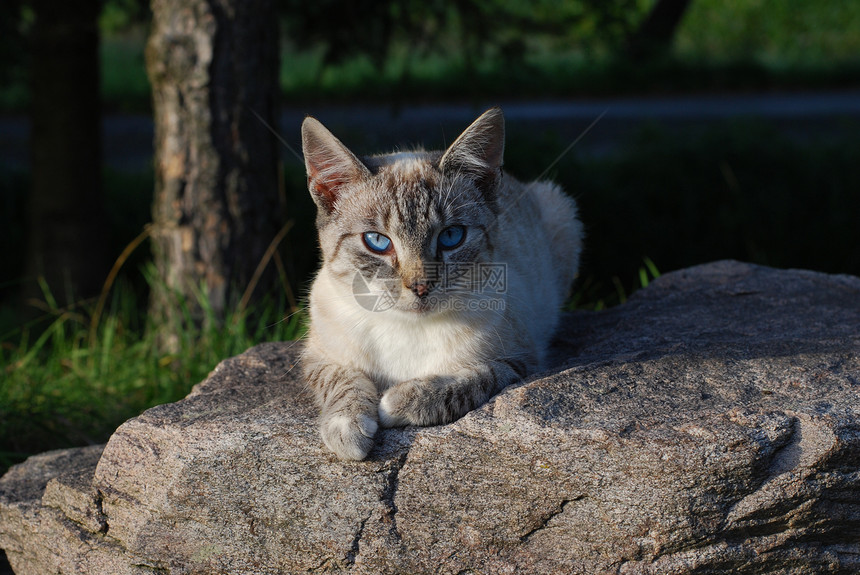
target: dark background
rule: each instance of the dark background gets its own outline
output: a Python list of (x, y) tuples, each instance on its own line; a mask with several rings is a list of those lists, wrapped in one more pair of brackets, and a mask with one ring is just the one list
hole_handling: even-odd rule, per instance
[[(257, 328), (218, 332), (240, 348), (214, 343), (196, 331), (186, 335), (198, 364), (144, 347), (153, 319), (146, 317), (150, 252), (145, 241), (124, 259), (105, 318), (92, 331), (94, 299), (111, 265), (151, 219), (153, 194), (151, 99), (143, 55), (151, 15), (146, 1), (65, 2), (64, 12), (38, 0), (3, 0), (0, 13), (0, 370), (0, 469), (42, 449), (102, 441), (125, 418), (154, 403), (179, 398), (221, 358), (262, 339), (299, 336), (279, 329), (279, 318), (298, 308), (317, 259), (313, 212), (300, 159), (299, 126), (305, 114), (314, 114), (356, 153), (375, 153), (422, 144), (428, 148), (446, 146), (485, 108), (501, 104), (507, 116), (506, 169), (520, 179), (543, 177), (556, 180), (579, 202), (587, 236), (583, 267), (571, 305), (594, 310), (619, 303), (659, 273), (727, 257), (768, 265), (860, 275), (860, 4), (853, 0), (812, 3), (702, 0), (529, 2), (514, 0), (348, 2), (339, 0), (279, 1), (281, 111), (275, 128), (282, 140), (280, 174), (292, 227), (280, 249), (290, 298), (257, 314)], [(39, 122), (62, 116), (68, 97), (48, 98), (52, 116), (33, 116), (37, 82), (83, 87), (88, 80), (97, 86), (89, 116), (75, 121), (98, 123), (103, 139), (93, 154), (98, 169), (82, 175), (103, 191), (98, 203), (59, 206), (56, 217), (81, 209), (82, 228), (69, 234), (93, 265), (91, 277), (77, 285), (46, 285), (28, 266), (39, 250), (33, 239), (34, 158), (39, 154)], [(81, 17), (92, 22), (79, 56), (48, 53), (55, 67), (36, 66), (51, 40), (40, 35), (40, 23)], [(81, 141), (56, 142), (50, 159), (58, 166), (81, 158)], [(101, 345), (102, 370), (79, 366), (75, 357), (95, 354)], [(94, 226), (104, 233), (97, 245), (85, 238)]]

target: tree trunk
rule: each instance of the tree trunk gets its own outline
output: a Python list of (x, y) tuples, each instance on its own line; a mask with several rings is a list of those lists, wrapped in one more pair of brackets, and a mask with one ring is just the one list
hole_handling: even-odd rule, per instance
[(60, 3), (36, 0), (32, 2), (35, 16), (31, 39), (32, 64), (30, 69), (32, 142), (31, 147), (32, 186), (29, 202), (27, 260), (25, 276), (33, 279), (24, 285), (22, 291), (25, 298), (43, 298), (35, 277), (43, 277), (60, 305), (97, 294), (107, 273), (106, 228), (101, 179), (101, 128), (99, 84), (99, 40), (97, 22), (100, 4), (89, 0), (70, 0)]
[(628, 54), (633, 62), (641, 62), (655, 57), (666, 52), (671, 45), (676, 30), (681, 21), (683, 16), (690, 4), (691, 0), (658, 0), (643, 22), (629, 40), (627, 48)]
[[(254, 113), (275, 126), (278, 63), (277, 21), (272, 0), (152, 0), (153, 21), (146, 51), (147, 68), (153, 90), (155, 125), (155, 189), (152, 241), (157, 280), (151, 287), (150, 313), (164, 328), (161, 333), (171, 334), (183, 319), (177, 303), (184, 299), (194, 321), (221, 320), (226, 310), (238, 300), (285, 216), (278, 192), (276, 140)], [(168, 338), (164, 343), (169, 347), (176, 347)]]

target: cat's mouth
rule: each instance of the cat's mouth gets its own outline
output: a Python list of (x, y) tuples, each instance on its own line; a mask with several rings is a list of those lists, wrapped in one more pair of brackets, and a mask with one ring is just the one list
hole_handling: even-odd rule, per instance
[(413, 317), (417, 317), (464, 312), (470, 309), (469, 302), (457, 297), (453, 297), (449, 294), (442, 292), (428, 294), (424, 297), (420, 297), (409, 294), (410, 297), (403, 297), (398, 303), (395, 308)]
[(426, 296), (422, 297), (416, 296), (408, 297), (408, 302), (402, 309), (408, 313), (419, 315), (424, 315), (439, 311), (440, 306), (437, 296)]

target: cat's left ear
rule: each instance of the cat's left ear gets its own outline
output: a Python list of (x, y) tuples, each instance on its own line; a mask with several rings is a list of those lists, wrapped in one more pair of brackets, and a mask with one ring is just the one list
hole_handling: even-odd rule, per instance
[(462, 173), (472, 177), (483, 193), (493, 195), (500, 179), (503, 160), (505, 133), (504, 118), (501, 108), (494, 107), (484, 113), (465, 130), (446, 151), (440, 161), (440, 169), (453, 174)]
[(347, 185), (371, 177), (370, 171), (358, 158), (315, 118), (308, 116), (302, 124), (302, 145), (308, 179), (308, 187), (316, 204), (327, 213), (331, 213), (343, 190)]

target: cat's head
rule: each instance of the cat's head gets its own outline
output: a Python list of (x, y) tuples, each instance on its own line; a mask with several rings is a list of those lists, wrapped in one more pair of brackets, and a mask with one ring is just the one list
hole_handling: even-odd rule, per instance
[(392, 309), (423, 314), (471, 307), (488, 296), (477, 282), (493, 263), (493, 248), (504, 145), (504, 119), (500, 109), (494, 108), (481, 115), (445, 152), (411, 152), (390, 154), (359, 159), (316, 119), (307, 117), (302, 125), (302, 139), (309, 189), (318, 209), (317, 224), (324, 265), (331, 277), (358, 296), (357, 301), (369, 301), (375, 310)]

